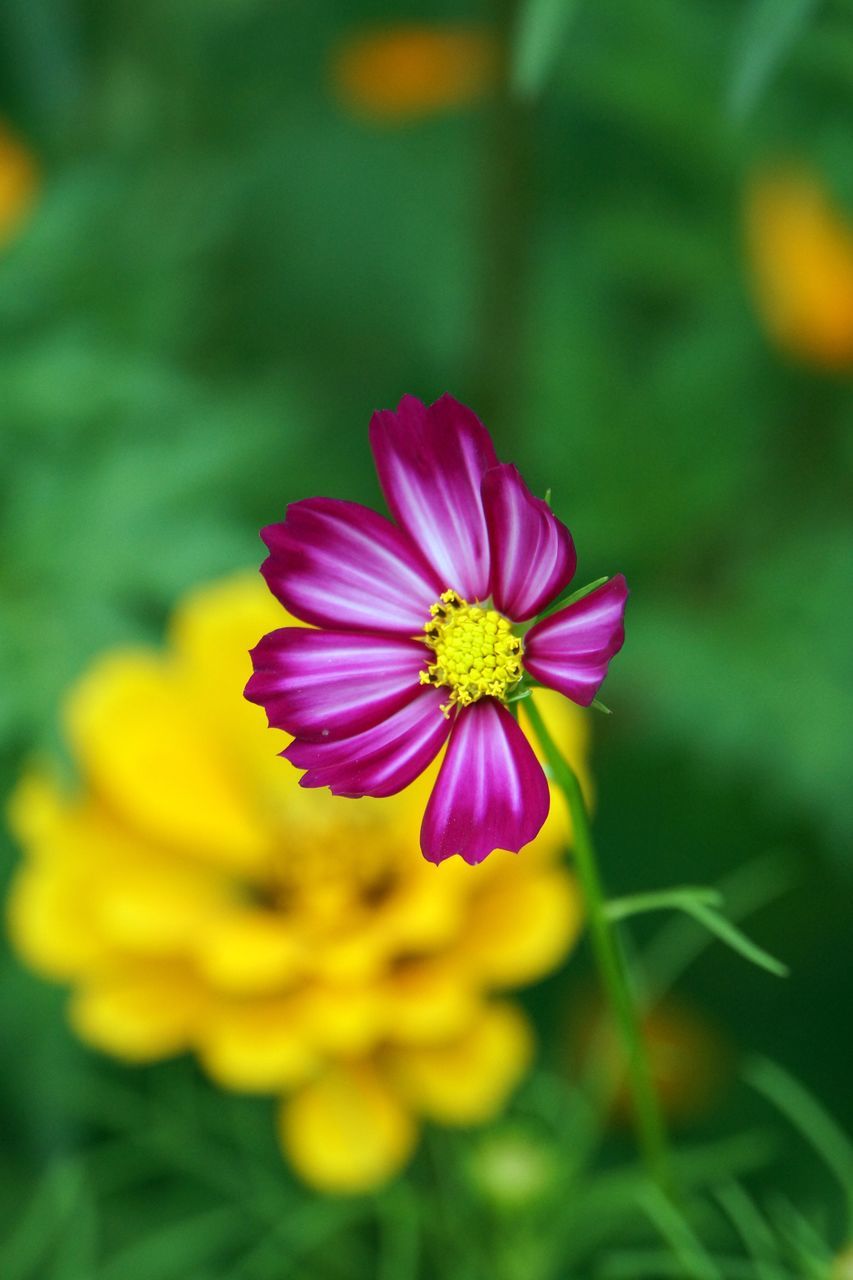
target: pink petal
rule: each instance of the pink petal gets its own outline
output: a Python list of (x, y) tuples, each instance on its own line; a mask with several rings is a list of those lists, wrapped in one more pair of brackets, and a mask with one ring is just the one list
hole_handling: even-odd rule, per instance
[(619, 574), (593, 592), (535, 625), (525, 636), (524, 666), (528, 673), (543, 684), (555, 689), (580, 705), (589, 706), (606, 675), (610, 659), (619, 651), (624, 641), (623, 617), (628, 591), (624, 576)]
[(442, 765), (425, 812), (420, 839), (425, 858), (437, 863), (457, 853), (469, 864), (476, 864), (497, 848), (516, 852), (536, 836), (549, 811), (549, 788), (542, 769), (520, 727), (506, 707), (492, 699), (484, 699), (460, 711)]
[(486, 473), (481, 487), (491, 547), (491, 592), (496, 608), (514, 620), (523, 621), (533, 617), (571, 582), (576, 566), (576, 553), (570, 532), (553, 514), (547, 504), (529, 491), (515, 466), (504, 463)]
[(272, 592), (293, 615), (307, 622), (336, 629), (351, 629), (413, 636), (423, 629), (430, 608), (445, 587), (404, 533), (385, 518), (358, 503), (314, 497), (288, 506), (285, 522), (268, 526), (261, 533), (270, 553), (261, 570)]
[(281, 754), (297, 767), (308, 770), (300, 780), (300, 785), (308, 787), (328, 786), (333, 793), (350, 797), (391, 795), (405, 788), (430, 764), (448, 736), (452, 722), (444, 717), (441, 707), (446, 691), (420, 686), (418, 697), (376, 726), (348, 738), (311, 743), (297, 739)]
[(301, 628), (284, 628), (266, 635), (252, 651), (254, 673), (246, 686), (245, 697), (265, 708), (271, 726), (308, 741), (333, 741), (359, 733), (393, 714), (415, 698), (422, 689), (418, 676), (426, 665), (427, 651), (422, 643), (412, 640)]
[(394, 518), (409, 533), (442, 580), (442, 589), (451, 588), (470, 601), (486, 598), (489, 588), (489, 544), (480, 491), (483, 474), (498, 463), (489, 434), (473, 412), (446, 394), (429, 407), (409, 395), (402, 399), (396, 412), (386, 410), (375, 413), (370, 426), (371, 443), (382, 489)]

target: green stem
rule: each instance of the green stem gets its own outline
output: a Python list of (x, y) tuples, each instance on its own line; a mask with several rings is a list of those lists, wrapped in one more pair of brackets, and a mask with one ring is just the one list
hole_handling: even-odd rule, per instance
[(665, 1189), (669, 1189), (669, 1165), (666, 1134), (623, 958), (614, 929), (606, 913), (606, 904), (585, 802), (577, 777), (554, 742), (532, 697), (525, 700), (525, 709), (543, 749), (554, 780), (564, 793), (572, 820), (575, 864), (584, 895), (591, 939), (600, 975), (624, 1049), (627, 1079), (632, 1101), (637, 1140), (650, 1174)]

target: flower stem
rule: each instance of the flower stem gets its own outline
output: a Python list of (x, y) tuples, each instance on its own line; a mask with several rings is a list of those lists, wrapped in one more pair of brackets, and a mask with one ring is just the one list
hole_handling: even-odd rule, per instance
[(525, 709), (544, 752), (554, 780), (564, 793), (572, 820), (575, 864), (584, 895), (591, 939), (600, 975), (623, 1046), (637, 1140), (650, 1175), (665, 1191), (670, 1188), (669, 1165), (666, 1134), (624, 961), (612, 923), (608, 920), (605, 909), (606, 904), (586, 806), (578, 779), (556, 745), (533, 699), (525, 700)]

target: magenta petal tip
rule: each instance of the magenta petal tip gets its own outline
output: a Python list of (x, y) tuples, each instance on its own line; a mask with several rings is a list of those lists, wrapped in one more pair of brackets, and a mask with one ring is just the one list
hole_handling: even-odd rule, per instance
[(624, 576), (619, 574), (592, 592), (534, 625), (528, 633), (525, 642), (525, 667), (534, 678), (583, 706), (590, 705), (607, 674), (609, 663), (624, 643), (624, 614), (628, 591)]
[(521, 728), (506, 707), (492, 699), (484, 699), (460, 711), (424, 816), (421, 834), (422, 851), (427, 860), (437, 863), (457, 854), (474, 866), (498, 848), (516, 853), (537, 835), (549, 813), (550, 795), (544, 772)]

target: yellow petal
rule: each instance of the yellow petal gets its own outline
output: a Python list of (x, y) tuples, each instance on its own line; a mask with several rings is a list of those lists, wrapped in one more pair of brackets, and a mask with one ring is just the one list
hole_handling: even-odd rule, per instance
[(206, 734), (169, 662), (147, 652), (118, 652), (99, 661), (73, 690), (66, 707), (68, 730), (75, 752), (95, 790), (129, 822), (154, 840), (235, 869), (250, 870), (264, 864), (270, 834), (254, 812), (228, 757), (227, 743), (215, 741)]
[(200, 1059), (211, 1078), (224, 1087), (246, 1092), (275, 1092), (293, 1087), (317, 1069), (320, 1060), (305, 1033), (302, 1000), (285, 996), (240, 1002), (221, 1000), (211, 1004), (197, 1033), (197, 1047)]
[(96, 932), (90, 908), (91, 885), (82, 876), (72, 877), (38, 866), (20, 870), (12, 884), (7, 904), (8, 929), (13, 946), (26, 963), (39, 973), (58, 980), (70, 980), (96, 969), (109, 958), (109, 950), (103, 938)]
[(276, 758), (290, 740), (285, 734), (269, 729), (262, 709), (244, 699), (243, 691), (253, 669), (249, 652), (265, 634), (279, 628), (304, 625), (289, 615), (274, 598), (258, 572), (240, 573), (194, 590), (177, 606), (168, 633), (181, 671), (183, 685), (196, 701), (198, 712), (215, 736), (230, 743), (233, 766), (252, 780), (256, 769), (282, 786), (286, 766)]
[(298, 973), (304, 962), (303, 946), (285, 918), (275, 912), (236, 906), (209, 919), (206, 928), (198, 932), (194, 945), (194, 952), (201, 974), (218, 992), (237, 994), (267, 993), (282, 987)]
[(518, 862), (506, 866), (503, 875), (488, 882), (470, 903), (468, 921), (453, 954), (458, 971), (474, 974), (486, 984), (502, 987), (520, 986), (538, 979), (558, 966), (574, 944), (579, 934), (582, 918), (581, 898), (573, 878), (561, 869), (537, 871)]
[(149, 955), (171, 955), (189, 952), (194, 939), (207, 933), (216, 913), (229, 898), (228, 887), (211, 874), (210, 870), (178, 857), (169, 858), (157, 850), (142, 850), (117, 834), (110, 849), (111, 863), (104, 859), (97, 886), (90, 884), (88, 890), (92, 900), (92, 914), (105, 938), (119, 948)]
[(394, 1047), (386, 1049), (383, 1060), (392, 1079), (414, 1110), (442, 1124), (465, 1125), (481, 1123), (496, 1115), (529, 1066), (533, 1048), (532, 1032), (520, 1008), (508, 1003), (495, 1003), (485, 1007), (466, 1032), (455, 1040), (435, 1046)]
[(382, 983), (383, 1017), (387, 1037), (395, 1043), (433, 1043), (456, 1036), (470, 1023), (476, 1012), (476, 998), (464, 969), (445, 956), (398, 962)]
[(361, 1057), (375, 1045), (383, 1030), (383, 1000), (378, 986), (337, 985), (318, 981), (304, 988), (306, 1023), (312, 1041), (325, 1053), (335, 1056)]
[[(410, 860), (398, 887), (383, 906), (379, 922), (390, 946), (409, 952), (434, 950), (452, 940), (465, 925), (466, 915), (465, 905), (470, 886), (463, 883), (449, 863), (438, 868), (425, 862), (418, 846), (405, 850)], [(414, 828), (419, 829), (420, 814)], [(450, 871), (449, 875), (444, 874), (445, 869)]]
[[(26, 890), (20, 910), (25, 912), (33, 943), (37, 929), (54, 957), (64, 956), (61, 972), (77, 971), (84, 955), (99, 956), (107, 943), (107, 950), (174, 954), (186, 949), (195, 934), (204, 929), (212, 912), (232, 897), (233, 889), (217, 870), (141, 839), (135, 831), (89, 797), (61, 805), (56, 793), (31, 778), (17, 801), (19, 830), (27, 832), (26, 848), (36, 886)], [(39, 964), (30, 946), (28, 953), (33, 963), (44, 970), (47, 957), (43, 943), (38, 946), (44, 960)], [(52, 960), (48, 968), (58, 976), (57, 965)]]
[[(180, 658), (188, 677), (203, 687), (205, 697), (213, 700), (219, 710), (241, 705), (243, 685), (251, 672), (248, 653), (266, 633), (282, 627), (303, 626), (301, 622), (288, 614), (273, 596), (257, 570), (250, 570), (198, 587), (187, 594), (176, 607), (169, 626), (169, 639)], [(223, 683), (232, 686), (241, 697), (238, 702), (227, 693), (223, 699)], [(234, 680), (222, 682), (222, 677), (231, 672)]]
[(143, 1062), (168, 1057), (190, 1048), (194, 1029), (204, 1008), (205, 995), (191, 975), (183, 966), (151, 963), (116, 970), (77, 989), (71, 999), (70, 1016), (73, 1027), (84, 1041), (128, 1061)]
[(26, 860), (14, 880), (7, 906), (10, 936), (18, 952), (34, 969), (52, 978), (67, 979), (81, 976), (109, 959), (114, 950), (97, 924), (98, 891), (104, 882), (99, 875), (98, 840), (104, 823), (91, 805), (63, 801), (56, 787), (45, 778), (32, 773), (19, 785), (12, 799), (12, 817), (18, 835), (24, 845)]
[(7, 813), (10, 829), (17, 840), (29, 851), (49, 834), (61, 817), (65, 807), (60, 790), (49, 774), (37, 768), (31, 768), (21, 777), (10, 796)]
[(412, 1152), (417, 1134), (411, 1114), (370, 1064), (354, 1064), (332, 1067), (282, 1104), (280, 1115), (280, 1136), (285, 1152), (301, 1177), (317, 1190), (326, 1193), (355, 1194), (372, 1190), (388, 1180), (403, 1167)]

